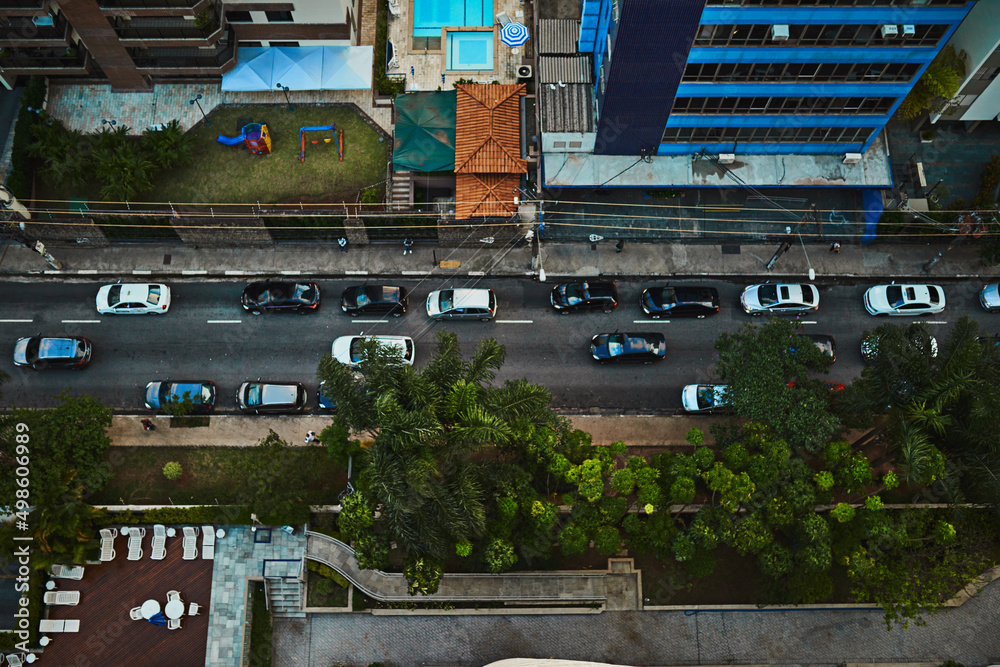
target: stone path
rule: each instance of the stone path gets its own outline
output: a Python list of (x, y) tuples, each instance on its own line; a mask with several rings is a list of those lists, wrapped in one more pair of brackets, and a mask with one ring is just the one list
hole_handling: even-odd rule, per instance
[[(437, 593), (427, 599), (457, 601), (498, 601), (507, 600), (530, 601), (605, 601), (607, 572), (526, 572), (499, 575), (450, 573), (443, 576)], [(405, 577), (401, 574), (386, 573), (374, 570), (363, 570), (358, 565), (352, 548), (333, 538), (317, 533), (307, 532), (306, 557), (326, 564), (334, 568), (370, 597), (384, 601), (404, 601), (411, 602), (415, 599), (408, 593)], [(634, 587), (625, 586), (624, 589), (616, 588), (620, 597), (637, 601)]]
[(395, 667), (425, 665), (478, 666), (509, 657), (555, 658), (599, 661), (631, 665), (673, 665), (772, 664), (832, 667), (848, 662), (940, 662), (950, 658), (971, 667), (1000, 663), (1000, 580), (962, 606), (928, 619), (926, 627), (886, 630), (880, 610), (757, 610), (717, 612), (607, 612), (597, 615), (377, 616), (366, 614), (319, 614), (304, 620), (280, 620), (275, 623), (274, 667), (341, 664), (364, 665), (379, 661)]
[(271, 543), (254, 543), (253, 533), (246, 526), (226, 526), (227, 536), (217, 540), (213, 571), (212, 591), (206, 661), (206, 667), (240, 667), (244, 631), (250, 630), (244, 623), (246, 616), (246, 595), (247, 577), (263, 577), (265, 560), (294, 560), (301, 563), (305, 552), (305, 539), (300, 535), (291, 535), (276, 529), (271, 530)]

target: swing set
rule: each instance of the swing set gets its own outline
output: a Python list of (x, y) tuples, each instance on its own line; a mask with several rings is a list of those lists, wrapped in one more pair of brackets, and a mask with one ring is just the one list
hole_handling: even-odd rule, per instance
[[(309, 126), (300, 128), (300, 143), (301, 147), (300, 156), (300, 162), (305, 162), (306, 132), (331, 132), (333, 136), (326, 136), (322, 138), (323, 143), (328, 144), (335, 140), (340, 161), (343, 161), (343, 130), (337, 128), (335, 124), (328, 126)], [(311, 144), (320, 144), (320, 139), (312, 139)]]

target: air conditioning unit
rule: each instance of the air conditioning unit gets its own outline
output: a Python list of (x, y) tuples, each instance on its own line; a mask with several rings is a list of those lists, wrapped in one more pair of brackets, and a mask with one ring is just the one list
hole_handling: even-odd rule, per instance
[(915, 36), (915, 25), (903, 25), (903, 37), (910, 37)]
[(789, 26), (786, 24), (776, 24), (772, 26), (771, 37), (772, 41), (787, 41), (789, 38)]
[(862, 153), (845, 153), (843, 160), (843, 164), (848, 165), (852, 165), (859, 164), (862, 159)]
[(718, 159), (718, 164), (732, 164), (735, 162), (736, 158), (735, 154), (719, 154)]
[(880, 30), (882, 38), (890, 38), (898, 36), (898, 27), (893, 24), (885, 24), (887, 25), (882, 25)]
[(522, 65), (517, 67), (517, 79), (530, 79), (533, 73), (532, 66), (528, 65)]

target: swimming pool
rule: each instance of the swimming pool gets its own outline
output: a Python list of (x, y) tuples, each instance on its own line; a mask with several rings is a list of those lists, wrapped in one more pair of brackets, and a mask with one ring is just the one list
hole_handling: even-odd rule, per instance
[(413, 33), (414, 37), (440, 37), (441, 27), (485, 27), (493, 25), (493, 0), (414, 0)]
[(447, 32), (446, 70), (475, 70), (482, 71), (493, 70), (493, 31), (485, 31), (481, 32)]

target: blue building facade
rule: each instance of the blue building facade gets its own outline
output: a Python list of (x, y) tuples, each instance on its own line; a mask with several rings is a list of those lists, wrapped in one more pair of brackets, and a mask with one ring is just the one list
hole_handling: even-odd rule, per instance
[(579, 51), (593, 54), (598, 120), (595, 155), (685, 155), (699, 153), (835, 155), (866, 152), (911, 89), (971, 9), (976, 0), (583, 0)]

